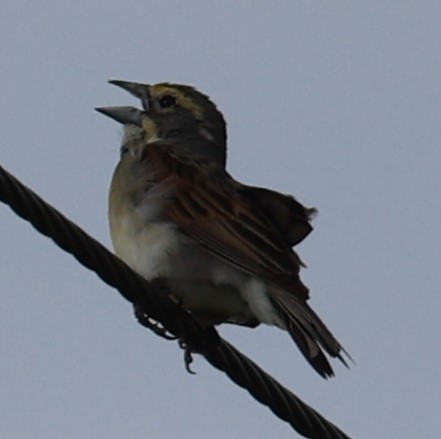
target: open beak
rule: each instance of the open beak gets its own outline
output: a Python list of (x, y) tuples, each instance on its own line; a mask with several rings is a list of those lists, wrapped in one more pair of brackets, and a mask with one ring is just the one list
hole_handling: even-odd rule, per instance
[(116, 106), (114, 107), (103, 107), (95, 108), (95, 110), (113, 119), (122, 124), (130, 124), (142, 127), (142, 119), (145, 114), (144, 112), (134, 107), (126, 106)]

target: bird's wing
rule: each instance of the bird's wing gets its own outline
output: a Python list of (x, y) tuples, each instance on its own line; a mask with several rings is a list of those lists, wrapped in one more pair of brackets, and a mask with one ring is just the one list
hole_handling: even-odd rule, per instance
[(173, 197), (167, 205), (165, 217), (177, 225), (182, 232), (198, 242), (211, 253), (242, 271), (255, 275), (288, 289), (300, 299), (307, 300), (308, 290), (300, 281), (298, 275), (301, 264), (300, 259), (276, 227), (254, 200), (247, 197), (242, 185), (236, 182), (221, 168), (209, 161), (199, 160), (195, 163), (194, 159), (178, 159), (170, 154), (163, 145), (156, 147), (154, 143), (145, 150), (150, 165), (159, 179), (167, 180), (175, 188)]
[(322, 376), (332, 376), (332, 369), (323, 353), (322, 348), (332, 356), (339, 356), (341, 346), (306, 302), (308, 298), (308, 290), (299, 277), (301, 261), (275, 223), (255, 199), (247, 196), (247, 189), (235, 181), (222, 169), (210, 161), (180, 158), (172, 155), (164, 145), (151, 144), (145, 151), (149, 163), (154, 169), (158, 179), (167, 180), (174, 188), (174, 195), (169, 201), (166, 208), (165, 217), (176, 225), (181, 232), (200, 243), (208, 252), (244, 272), (260, 277), (267, 282), (270, 299), (284, 320), (288, 330), (306, 358)]
[(294, 197), (264, 188), (242, 185), (240, 191), (247, 199), (251, 200), (261, 208), (266, 216), (278, 230), (285, 240), (291, 246), (295, 246), (306, 238), (313, 229), (311, 223), (311, 219), (316, 215), (317, 211), (315, 208), (307, 208), (297, 201)]

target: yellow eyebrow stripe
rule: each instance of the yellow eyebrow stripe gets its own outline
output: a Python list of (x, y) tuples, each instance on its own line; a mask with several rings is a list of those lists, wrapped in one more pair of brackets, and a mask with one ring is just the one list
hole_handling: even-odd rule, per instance
[(182, 107), (190, 111), (195, 117), (199, 119), (203, 119), (204, 115), (203, 109), (184, 93), (181, 91), (165, 84), (158, 84), (151, 87), (154, 94), (159, 96), (169, 94), (175, 97), (178, 104)]

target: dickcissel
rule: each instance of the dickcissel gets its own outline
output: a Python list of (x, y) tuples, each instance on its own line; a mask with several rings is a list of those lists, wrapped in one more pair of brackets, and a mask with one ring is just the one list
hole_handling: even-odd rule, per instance
[(112, 242), (116, 255), (147, 280), (164, 279), (176, 300), (203, 324), (214, 325), (227, 322), (251, 326), (263, 323), (287, 330), (309, 363), (323, 377), (333, 376), (333, 371), (325, 354), (338, 358), (345, 364), (342, 346), (307, 303), (309, 292), (298, 276), (302, 263), (292, 247), (306, 237), (312, 229), (310, 222), (314, 209), (307, 209), (292, 197), (266, 189), (244, 185), (232, 178), (226, 171), (226, 126), (222, 114), (208, 97), (190, 86), (165, 83), (151, 85), (121, 81), (110, 81), (141, 99), (143, 110), (132, 107), (107, 107), (96, 109), (124, 125), (120, 160), (113, 174), (109, 197), (109, 221)]

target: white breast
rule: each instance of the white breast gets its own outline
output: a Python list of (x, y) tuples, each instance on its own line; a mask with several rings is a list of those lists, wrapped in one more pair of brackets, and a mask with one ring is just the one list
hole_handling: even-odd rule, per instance
[(119, 218), (117, 227), (113, 227), (111, 231), (112, 241), (116, 255), (126, 262), (131, 268), (148, 280), (158, 277), (166, 277), (170, 276), (171, 268), (171, 260), (178, 249), (179, 241), (175, 228), (170, 223), (150, 223), (146, 224), (138, 218), (138, 214), (134, 211), (124, 215)]

